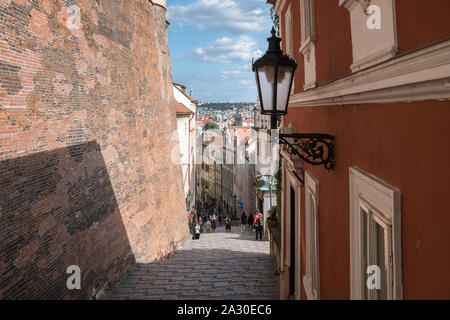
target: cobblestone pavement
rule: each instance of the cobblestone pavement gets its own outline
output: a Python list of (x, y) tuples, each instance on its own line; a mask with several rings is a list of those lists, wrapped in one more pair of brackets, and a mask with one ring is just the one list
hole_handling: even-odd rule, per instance
[(215, 233), (202, 233), (199, 240), (189, 240), (168, 259), (148, 264), (137, 264), (129, 274), (107, 295), (106, 299), (181, 299), (194, 300), (198, 299), (231, 300), (247, 299), (251, 300), (262, 299), (278, 299), (278, 279), (275, 275), (275, 262), (269, 254), (269, 242), (265, 236), (262, 241), (255, 241), (255, 234), (246, 231), (241, 233), (239, 227), (233, 227), (232, 233), (223, 232), (223, 227), (217, 229)]

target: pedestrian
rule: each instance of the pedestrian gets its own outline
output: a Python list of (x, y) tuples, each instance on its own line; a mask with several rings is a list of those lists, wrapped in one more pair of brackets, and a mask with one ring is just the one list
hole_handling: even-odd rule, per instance
[(251, 212), (248, 218), (248, 229), (251, 231), (253, 231), (254, 218), (252, 214)]
[(263, 222), (263, 218), (262, 215), (258, 212), (256, 216), (255, 215), (254, 223), (256, 230), (256, 239), (254, 240), (258, 240), (258, 233), (260, 237), (260, 240), (262, 240)]
[(201, 225), (197, 224), (195, 226), (195, 234), (193, 238), (194, 240), (198, 240), (200, 237), (200, 226)]
[(226, 226), (226, 232), (231, 232), (231, 219), (227, 216), (225, 220)]
[(217, 218), (215, 214), (213, 214), (211, 223), (212, 231), (214, 232), (216, 228), (216, 224)]
[(205, 225), (205, 226), (207, 233), (210, 233), (211, 231), (211, 222), (212, 221), (208, 220)]
[(241, 232), (244, 232), (246, 228), (247, 221), (247, 217), (244, 211), (241, 216)]
[(194, 236), (195, 232), (194, 228), (195, 222), (195, 210), (193, 210), (190, 215), (189, 226), (190, 234)]

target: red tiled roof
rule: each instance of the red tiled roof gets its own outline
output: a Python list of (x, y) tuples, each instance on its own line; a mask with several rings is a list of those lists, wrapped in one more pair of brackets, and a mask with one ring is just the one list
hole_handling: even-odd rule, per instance
[(179, 115), (191, 115), (193, 112), (183, 105), (177, 101), (175, 99), (175, 104), (176, 114)]
[(178, 83), (173, 82), (175, 83), (172, 83), (176, 86), (179, 86), (183, 88), (184, 89), (186, 89), (186, 86)]
[(198, 103), (198, 100), (195, 99), (189, 95), (185, 93), (184, 94), (192, 101), (190, 102), (197, 103)]
[(239, 141), (248, 140), (251, 134), (252, 127), (250, 126), (230, 126), (229, 129), (231, 135), (232, 133), (232, 135), (236, 132), (238, 136)]

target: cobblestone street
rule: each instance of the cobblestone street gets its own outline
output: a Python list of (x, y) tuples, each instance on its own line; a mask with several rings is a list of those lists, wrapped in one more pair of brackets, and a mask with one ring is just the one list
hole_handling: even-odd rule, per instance
[(262, 241), (255, 241), (255, 234), (247, 231), (241, 233), (239, 227), (233, 227), (232, 233), (225, 233), (222, 227), (217, 229), (215, 233), (202, 233), (200, 240), (189, 240), (168, 259), (148, 264), (137, 264), (131, 272), (107, 295), (106, 299), (218, 299), (236, 300), (243, 299), (278, 299), (278, 279), (275, 273), (275, 262), (269, 254), (269, 242), (266, 236)]

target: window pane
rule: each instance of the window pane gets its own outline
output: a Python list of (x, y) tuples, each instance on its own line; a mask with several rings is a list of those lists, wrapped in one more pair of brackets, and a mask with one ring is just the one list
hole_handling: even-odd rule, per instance
[(282, 66), (278, 66), (278, 76), (277, 99), (277, 110), (280, 111), (285, 111), (287, 100), (290, 94), (290, 86), (292, 74), (292, 69), (287, 67)]
[(275, 68), (271, 66), (262, 66), (264, 67), (259, 67), (257, 71), (259, 79), (261, 94), (261, 101), (264, 110), (273, 110), (273, 100), (274, 78), (274, 72)]

